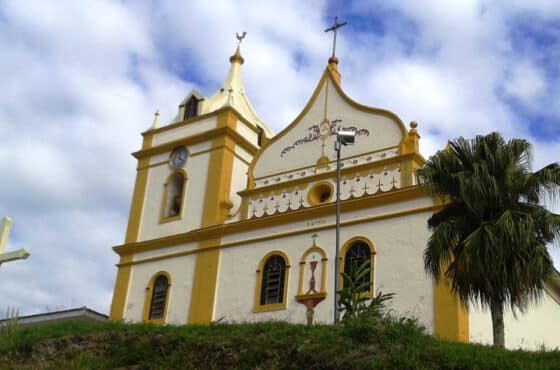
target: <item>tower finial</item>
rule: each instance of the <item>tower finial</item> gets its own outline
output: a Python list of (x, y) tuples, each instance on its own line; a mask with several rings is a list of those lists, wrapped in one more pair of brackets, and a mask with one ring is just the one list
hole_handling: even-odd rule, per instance
[(151, 127), (152, 131), (154, 129), (157, 129), (159, 126), (159, 110), (157, 110), (154, 114), (154, 118), (153, 123)]
[(240, 45), (242, 41), (246, 36), (247, 32), (244, 31), (241, 36), (240, 34), (236, 32), (236, 37), (238, 41), (238, 45), (236, 51), (234, 55), (230, 57), (230, 63), (238, 62), (239, 64), (243, 64), (244, 60), (240, 52)]
[(238, 40), (238, 46), (240, 45), (242, 41), (246, 36), (247, 32), (245, 31), (244, 30), (241, 36), (236, 32), (236, 37)]

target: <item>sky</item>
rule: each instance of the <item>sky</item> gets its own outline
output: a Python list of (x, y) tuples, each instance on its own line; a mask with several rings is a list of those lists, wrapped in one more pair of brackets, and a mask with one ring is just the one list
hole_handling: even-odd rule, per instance
[[(8, 307), (17, 307), (22, 315), (85, 306), (105, 313), (109, 311), (118, 258), (110, 247), (123, 244), (136, 170), (136, 160), (129, 154), (141, 148), (141, 133), (150, 126), (157, 109), (164, 124), (172, 120), (182, 99), (194, 88), (208, 98), (219, 88), (229, 69), (229, 59), (237, 44), (235, 32), (248, 32), (241, 46), (245, 89), (258, 115), (276, 133), (287, 127), (304, 107), (321, 76), (331, 52), (332, 36), (324, 33), (336, 16), (349, 23), (338, 33), (337, 48), (343, 89), (355, 101), (394, 112), (405, 122), (418, 121), (421, 153), (427, 158), (452, 139), (497, 131), (507, 138), (525, 138), (533, 144), (534, 170), (560, 159), (560, 5), (554, 1), (332, 1), (126, 1), (0, 0), (0, 217), (9, 215), (14, 221), (6, 250), (27, 249), (32, 253), (28, 260), (3, 264), (0, 268), (0, 317)], [(560, 248), (551, 249), (556, 267), (560, 269)], [(552, 210), (560, 212), (559, 204), (549, 204)]]

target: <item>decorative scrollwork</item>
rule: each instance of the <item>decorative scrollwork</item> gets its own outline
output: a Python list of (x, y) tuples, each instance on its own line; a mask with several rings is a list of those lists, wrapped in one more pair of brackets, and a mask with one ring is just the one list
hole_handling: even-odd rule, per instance
[[(320, 125), (316, 124), (309, 127), (307, 136), (294, 142), (293, 144), (283, 149), (280, 154), (280, 157), (284, 157), (288, 153), (295, 149), (298, 146), (316, 141), (321, 138), (320, 129)], [(343, 127), (342, 130), (352, 131), (356, 132), (356, 136), (369, 136), (370, 134), (369, 130), (365, 129), (359, 129), (355, 126), (348, 127)], [(338, 128), (337, 125), (342, 121), (338, 120), (333, 120), (335, 121), (330, 122), (330, 127), (328, 136), (336, 136)]]

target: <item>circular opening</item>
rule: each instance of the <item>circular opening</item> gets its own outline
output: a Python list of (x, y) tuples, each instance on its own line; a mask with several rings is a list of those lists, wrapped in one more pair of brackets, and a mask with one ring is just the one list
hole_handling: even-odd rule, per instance
[(322, 183), (315, 186), (310, 190), (309, 195), (309, 200), (310, 204), (315, 205), (322, 204), (328, 202), (332, 198), (333, 192), (333, 186), (328, 183)]

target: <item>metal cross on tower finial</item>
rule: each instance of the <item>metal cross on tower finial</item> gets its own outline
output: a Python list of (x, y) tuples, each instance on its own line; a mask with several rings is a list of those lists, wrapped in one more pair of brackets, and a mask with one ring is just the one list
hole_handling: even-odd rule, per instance
[(338, 22), (338, 17), (336, 16), (335, 18), (334, 25), (331, 27), (325, 30), (326, 33), (332, 31), (334, 32), (333, 40), (332, 57), (330, 58), (335, 58), (336, 44), (336, 40), (338, 27), (339, 28), (347, 25), (347, 22), (345, 21), (341, 23)]
[(244, 31), (241, 36), (236, 32), (236, 37), (238, 40), (238, 45), (240, 45), (242, 41), (245, 37), (247, 33), (248, 32)]

